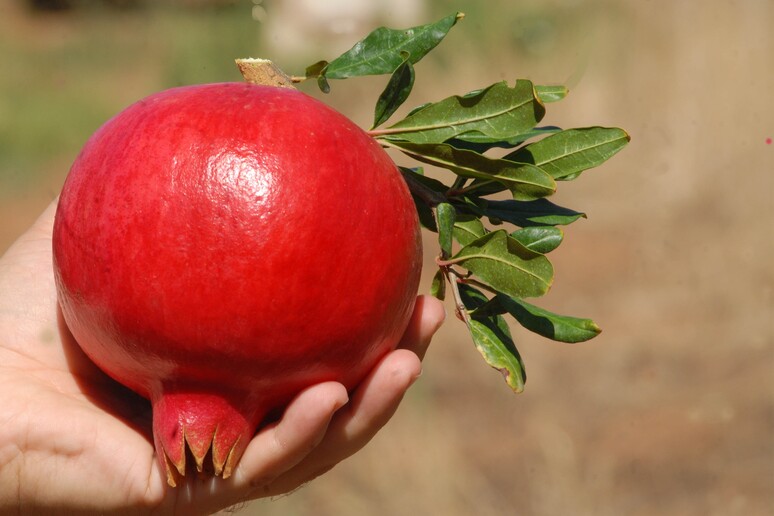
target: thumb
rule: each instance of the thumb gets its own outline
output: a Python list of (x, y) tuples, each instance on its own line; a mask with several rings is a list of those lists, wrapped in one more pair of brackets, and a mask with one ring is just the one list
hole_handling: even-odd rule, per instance
[(18, 237), (16, 241), (10, 246), (4, 255), (0, 258), (0, 262), (4, 267), (7, 262), (24, 262), (34, 257), (37, 262), (37, 256), (41, 254), (47, 254), (50, 259), (51, 249), (51, 239), (54, 219), (58, 202), (58, 197), (48, 205), (48, 206), (27, 231)]

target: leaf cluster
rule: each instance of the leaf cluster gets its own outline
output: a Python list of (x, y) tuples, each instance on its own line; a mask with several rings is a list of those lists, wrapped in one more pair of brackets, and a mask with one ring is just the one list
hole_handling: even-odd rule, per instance
[(601, 330), (592, 320), (553, 313), (526, 300), (544, 295), (553, 283), (554, 269), (547, 256), (563, 242), (563, 228), (586, 215), (548, 201), (560, 182), (578, 179), (582, 173), (605, 162), (627, 144), (630, 136), (620, 128), (590, 127), (567, 129), (541, 124), (546, 112), (546, 104), (564, 99), (568, 93), (566, 87), (538, 85), (520, 78), (512, 85), (501, 81), (480, 89), (417, 107), (404, 118), (385, 127), (389, 119), (410, 95), (415, 79), (414, 65), (438, 45), (463, 15), (459, 12), (432, 23), (403, 30), (379, 27), (334, 61), (321, 61), (306, 68), (306, 79), (315, 79), (324, 93), (330, 90), (329, 80), (368, 75), (390, 75), (376, 103), (373, 126), (369, 132), (383, 147), (398, 150), (421, 163), (449, 171), (447, 182), (425, 176), (421, 167), (400, 169), (413, 196), (422, 225), (439, 236), (438, 270), (432, 282), (432, 294), (443, 300), (451, 292), (458, 317), (466, 323), (473, 341), (487, 363), (503, 373), (508, 385), (515, 391), (522, 391), (526, 377), (524, 366), (505, 318), (509, 315), (524, 328), (555, 341), (574, 343), (594, 338)]

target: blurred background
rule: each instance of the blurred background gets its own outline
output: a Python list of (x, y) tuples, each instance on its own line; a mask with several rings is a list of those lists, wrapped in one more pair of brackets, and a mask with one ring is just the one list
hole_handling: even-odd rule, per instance
[[(233, 57), (269, 57), (293, 74), (316, 60), (333, 58), (379, 24), (400, 28), (428, 22), (460, 9), (468, 14), (441, 46), (419, 65), (411, 106), (517, 77), (545, 84), (567, 84), (572, 92), (563, 102), (549, 105), (545, 122), (569, 128), (596, 125), (619, 126), (631, 133), (632, 143), (607, 164), (560, 188), (556, 201), (590, 215), (567, 228), (565, 243), (551, 255), (557, 271), (554, 289), (539, 304), (559, 312), (594, 318), (605, 331), (591, 342), (573, 345), (551, 342), (512, 326), (530, 377), (523, 395), (511, 394), (498, 373), (484, 365), (459, 322), (451, 315), (427, 355), (424, 373), (390, 424), (364, 451), (292, 495), (247, 505), (243, 514), (282, 515), (706, 515), (774, 515), (774, 211), (774, 70), (773, 3), (769, 0), (705, 1), (506, 0), (471, 2), (448, 0), (236, 0), (0, 0), (0, 251), (4, 250), (57, 194), (79, 147), (98, 126), (131, 102), (161, 89), (184, 84), (240, 80)], [(311, 83), (300, 86), (367, 127), (383, 78), (334, 82), (332, 94), (324, 97)], [(436, 246), (428, 235), (426, 263), (432, 263)], [(432, 269), (428, 269), (421, 289), (427, 292)]]

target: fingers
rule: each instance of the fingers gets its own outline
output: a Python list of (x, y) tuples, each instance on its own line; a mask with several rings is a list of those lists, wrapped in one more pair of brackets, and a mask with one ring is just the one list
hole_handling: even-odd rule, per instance
[(250, 442), (233, 473), (228, 479), (207, 475), (185, 475), (184, 482), (175, 488), (169, 488), (161, 473), (153, 475), (153, 486), (167, 495), (157, 507), (161, 513), (172, 512), (177, 513), (182, 509), (187, 514), (211, 514), (224, 508), (249, 501), (266, 495), (264, 487), (277, 477), (297, 464), (323, 439), (333, 414), (348, 401), (347, 392), (343, 385), (336, 382), (326, 382), (307, 388), (296, 396), (287, 407), (280, 421), (263, 428)]
[(330, 429), (331, 441), (326, 447), (344, 458), (354, 453), (365, 445), (389, 420), (394, 414), (405, 393), (421, 373), (421, 363), (415, 354), (407, 350), (397, 350), (385, 358), (369, 376), (361, 384), (353, 395), (352, 400), (340, 416), (333, 421)]
[(280, 421), (263, 429), (249, 444), (234, 474), (236, 484), (249, 484), (252, 488), (266, 485), (305, 458), (323, 438), (334, 413), (347, 403), (348, 395), (343, 385), (335, 382), (327, 382), (310, 387), (299, 394), (286, 409)]
[(49, 339), (57, 334), (57, 307), (52, 260), (51, 234), (56, 206), (53, 202), (32, 227), (19, 237), (0, 258), (0, 328), (14, 335), (14, 338), (3, 342), (2, 347), (12, 348), (19, 353), (17, 357), (33, 357), (37, 360), (58, 369), (65, 365), (64, 358), (59, 350), (49, 342), (43, 342), (42, 335)]
[(392, 417), (409, 387), (421, 373), (421, 361), (432, 337), (445, 319), (445, 311), (441, 302), (429, 296), (419, 296), (411, 319), (397, 350), (383, 358), (357, 388), (348, 404), (343, 386), (330, 382), (312, 387), (303, 392), (290, 404), (279, 422), (261, 431), (249, 445), (234, 474), (234, 485), (250, 487), (250, 499), (287, 493), (327, 471), (365, 446)]
[(398, 347), (413, 351), (420, 359), (423, 359), (429, 344), (432, 337), (442, 324), (445, 319), (446, 314), (442, 302), (432, 296), (422, 295), (417, 298), (413, 314), (405, 333)]
[(10, 246), (6, 253), (2, 258), (8, 260), (20, 256), (25, 260), (29, 260), (30, 256), (42, 253), (49, 255), (51, 254), (51, 244), (50, 240), (53, 229), (53, 223), (57, 205), (56, 200), (49, 204), (49, 205), (29, 228), (26, 232), (19, 236), (15, 242)]
[(395, 412), (406, 391), (421, 372), (421, 364), (416, 354), (407, 350), (396, 350), (382, 360), (358, 388), (354, 394), (350, 403), (336, 414), (323, 441), (314, 449), (304, 461), (264, 489), (265, 496), (273, 496), (291, 491), (329, 470), (339, 462), (353, 454), (365, 445), (386, 423)]
[(58, 204), (58, 197), (52, 201), (35, 221), (30, 230), (34, 235), (40, 238), (50, 238), (53, 230), (53, 224)]

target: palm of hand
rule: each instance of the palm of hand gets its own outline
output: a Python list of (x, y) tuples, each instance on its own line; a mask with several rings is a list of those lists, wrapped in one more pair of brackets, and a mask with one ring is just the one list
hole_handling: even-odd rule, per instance
[(353, 394), (350, 401), (342, 385), (330, 382), (308, 388), (291, 403), (280, 421), (261, 430), (248, 447), (242, 460), (229, 480), (187, 476), (183, 487), (169, 489), (157, 466), (150, 434), (151, 416), (149, 403), (111, 380), (90, 362), (74, 341), (58, 312), (51, 260), (51, 230), (55, 207), (53, 203), (37, 222), (0, 260), (0, 390), (5, 400), (0, 410), (0, 509), (12, 507), (37, 514), (74, 512), (165, 513), (207, 514), (245, 500), (288, 492), (326, 471), (365, 445), (393, 414), (404, 393), (420, 372), (420, 363), (430, 339), (443, 320), (443, 309), (437, 301), (421, 297), (400, 349), (387, 356)]

